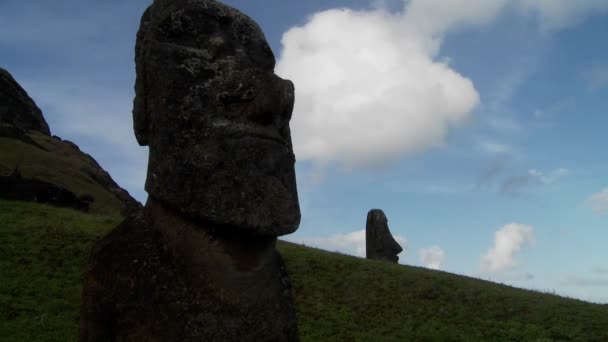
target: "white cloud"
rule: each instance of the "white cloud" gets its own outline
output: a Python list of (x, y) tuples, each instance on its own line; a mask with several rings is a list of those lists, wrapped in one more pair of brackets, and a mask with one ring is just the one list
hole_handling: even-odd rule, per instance
[(432, 269), (436, 269), (436, 270), (440, 269), (444, 262), (446, 254), (439, 246), (435, 245), (427, 248), (421, 248), (419, 251), (419, 257), (422, 264), (426, 267)]
[[(449, 129), (468, 119), (480, 100), (473, 83), (449, 66), (449, 59), (438, 60), (437, 55), (445, 35), (450, 31), (486, 25), (507, 11), (537, 19), (542, 30), (556, 30), (572, 24), (585, 15), (608, 7), (608, 0), (411, 0), (403, 2), (403, 10), (392, 13), (382, 8), (388, 7), (386, 1), (372, 1), (372, 10), (360, 11), (336, 9), (320, 12), (314, 15), (302, 26), (292, 28), (283, 35), (281, 55), (276, 68), (278, 74), (296, 82), (296, 101), (292, 125), (295, 152), (300, 160), (310, 160), (321, 165), (336, 162), (351, 166), (369, 165), (392, 160), (443, 145)], [(503, 95), (491, 101), (500, 103), (502, 97), (508, 96), (526, 75), (514, 72), (513, 80), (508, 83)]]
[(591, 196), (586, 202), (596, 213), (601, 214), (608, 212), (608, 188), (604, 188), (603, 190)]
[[(365, 229), (361, 230), (347, 233), (341, 233), (329, 236), (330, 237), (295, 237), (287, 236), (286, 240), (334, 252), (338, 252), (365, 258), (366, 252), (366, 246)], [(402, 246), (404, 251), (406, 250), (406, 245), (407, 241), (405, 237), (397, 235), (394, 235), (394, 239)]]
[(320, 164), (335, 161), (348, 165), (361, 165), (382, 161), (388, 161), (433, 147), (441, 146), (450, 127), (466, 120), (479, 101), (479, 96), (471, 81), (451, 69), (447, 62), (434, 60), (435, 48), (430, 48), (434, 40), (412, 29), (402, 14), (393, 14), (380, 10), (368, 11), (331, 10), (315, 14), (305, 26), (293, 28), (284, 34), (282, 54), (276, 69), (278, 74), (296, 82), (296, 102), (292, 123), (292, 131), (295, 152), (300, 160), (311, 160)]
[(495, 232), (493, 245), (481, 258), (481, 270), (485, 273), (499, 273), (513, 270), (518, 264), (515, 258), (524, 247), (532, 244), (534, 231), (533, 227), (528, 225), (516, 223), (512, 223), (504, 226)]

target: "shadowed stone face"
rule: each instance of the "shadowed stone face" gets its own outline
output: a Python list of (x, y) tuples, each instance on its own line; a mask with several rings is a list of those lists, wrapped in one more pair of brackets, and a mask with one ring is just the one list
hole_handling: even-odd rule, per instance
[(399, 259), (397, 255), (403, 251), (402, 247), (394, 239), (388, 227), (388, 221), (383, 211), (379, 209), (373, 209), (368, 212), (366, 227), (366, 259), (382, 259), (391, 261), (396, 263)]
[(150, 147), (148, 174), (146, 188), (150, 196), (194, 219), (257, 235), (276, 236), (291, 233), (297, 229), (300, 219), (294, 167), (295, 159), (292, 149), (289, 125), (294, 102), (294, 85), (274, 74), (275, 58), (258, 25), (245, 15), (232, 8), (210, 0), (156, 0), (143, 16), (136, 46), (137, 79), (133, 113), (135, 133), (139, 143)]

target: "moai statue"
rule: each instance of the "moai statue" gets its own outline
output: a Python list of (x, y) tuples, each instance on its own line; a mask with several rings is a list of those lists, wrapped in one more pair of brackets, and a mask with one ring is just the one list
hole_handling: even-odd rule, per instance
[(399, 259), (397, 255), (403, 251), (403, 249), (393, 237), (388, 227), (388, 221), (383, 211), (379, 209), (373, 209), (368, 212), (366, 227), (366, 259), (375, 259), (388, 260), (392, 262), (397, 263)]
[(83, 290), (80, 331), (80, 341), (298, 341), (297, 328), (290, 282), (282, 260), (275, 247), (277, 236), (294, 232), (299, 225), (300, 217), (289, 123), (294, 103), (294, 85), (274, 74), (274, 56), (261, 30), (253, 20), (235, 9), (212, 0), (155, 0), (143, 15), (136, 43), (136, 94), (133, 111), (135, 135), (140, 144), (149, 146), (149, 161), (146, 187), (149, 197), (144, 208), (129, 217), (96, 245), (91, 256)]

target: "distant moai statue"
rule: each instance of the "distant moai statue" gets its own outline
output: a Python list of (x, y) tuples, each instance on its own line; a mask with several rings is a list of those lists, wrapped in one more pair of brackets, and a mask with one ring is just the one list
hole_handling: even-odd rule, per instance
[(379, 209), (373, 209), (368, 212), (366, 227), (366, 259), (375, 259), (386, 260), (397, 263), (399, 259), (397, 255), (403, 251), (403, 249), (393, 237), (388, 227), (388, 221), (383, 211)]

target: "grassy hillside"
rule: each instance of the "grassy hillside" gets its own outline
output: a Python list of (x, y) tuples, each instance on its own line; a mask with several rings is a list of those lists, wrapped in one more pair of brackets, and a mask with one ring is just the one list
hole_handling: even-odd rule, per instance
[[(365, 260), (282, 242), (279, 246), (293, 281), (301, 338), (305, 341), (403, 341), (407, 340), (470, 341), (530, 340), (537, 341), (572, 340), (577, 341), (608, 341), (608, 307), (504, 286), (461, 276), (418, 268)], [(72, 210), (55, 208), (29, 203), (0, 201), (0, 341), (70, 341), (76, 339), (82, 274), (91, 245), (118, 222), (117, 218), (84, 214)]]
[(24, 178), (34, 178), (46, 181), (63, 187), (79, 195), (89, 194), (96, 199), (91, 205), (90, 212), (107, 215), (120, 215), (121, 203), (119, 199), (96, 182), (88, 174), (98, 172), (91, 164), (90, 160), (73, 147), (54, 138), (33, 132), (30, 136), (42, 149), (15, 139), (0, 137), (0, 175), (7, 176), (18, 166)]

